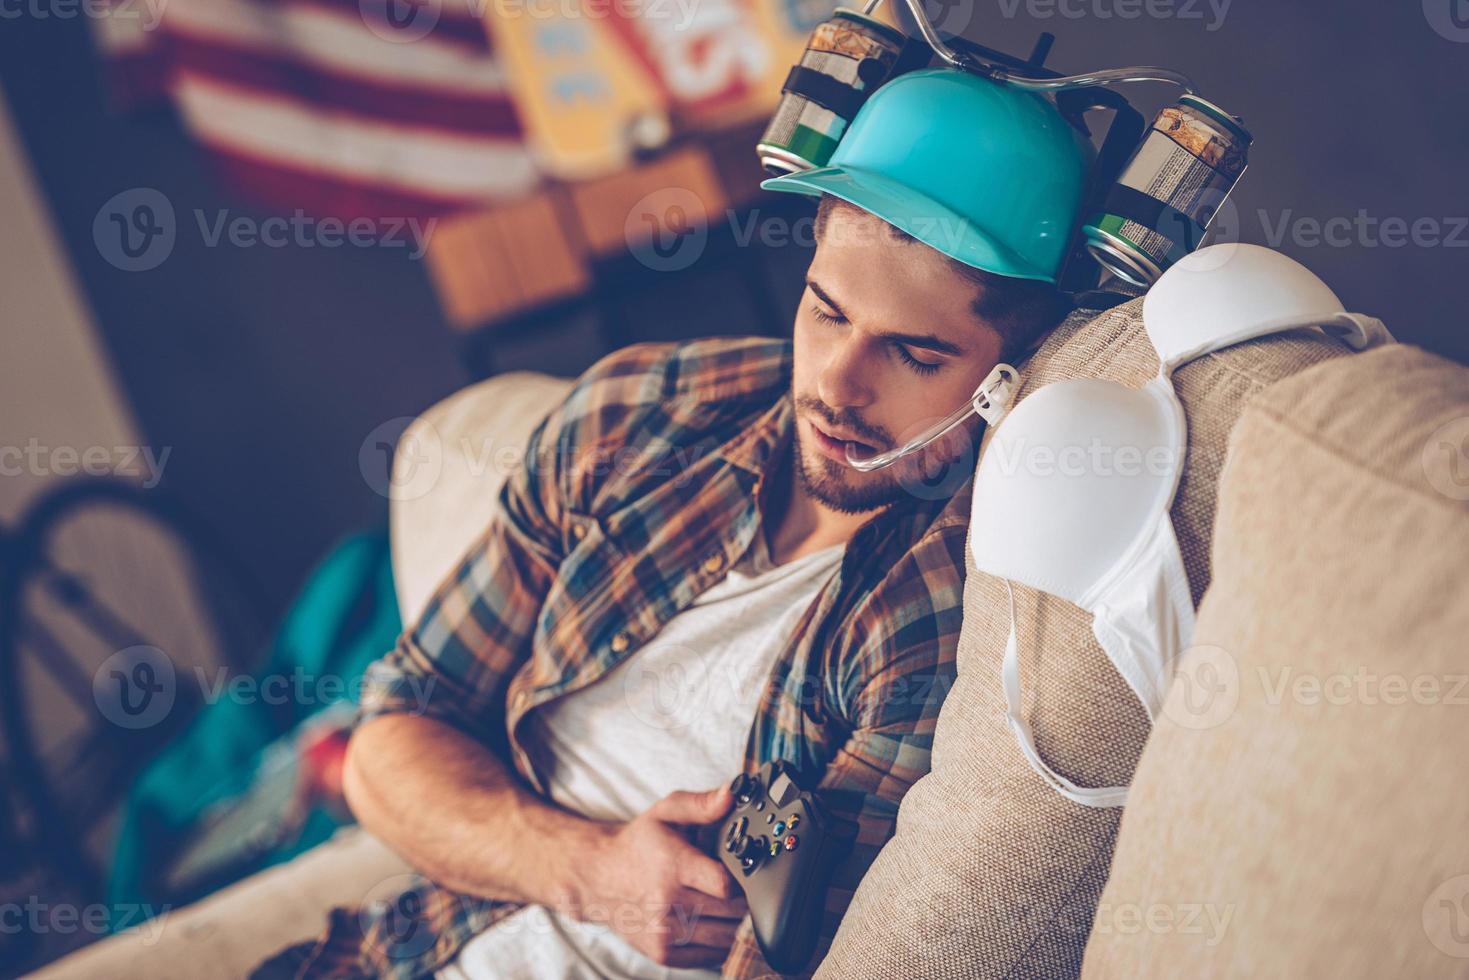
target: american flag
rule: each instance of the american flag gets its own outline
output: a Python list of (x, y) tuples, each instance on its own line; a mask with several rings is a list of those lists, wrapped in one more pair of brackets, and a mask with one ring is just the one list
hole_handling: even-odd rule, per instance
[(531, 191), (542, 177), (527, 144), (503, 70), (475, 6), (485, 0), (112, 0), (111, 16), (95, 20), (97, 40), (109, 64), (115, 101), (126, 107), (168, 98), (230, 184), (269, 206), (343, 218), (433, 216), (519, 197)]

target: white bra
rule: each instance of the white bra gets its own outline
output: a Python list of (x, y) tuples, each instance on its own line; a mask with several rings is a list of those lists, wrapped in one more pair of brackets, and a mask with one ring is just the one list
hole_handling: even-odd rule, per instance
[[(1191, 643), (1195, 617), (1188, 580), (1169, 514), (1185, 463), (1188, 424), (1170, 378), (1174, 370), (1191, 360), (1247, 340), (1302, 327), (1319, 326), (1359, 351), (1393, 339), (1379, 319), (1344, 312), (1340, 300), (1321, 280), (1294, 260), (1259, 246), (1226, 243), (1196, 251), (1176, 264), (1148, 291), (1143, 308), (1145, 330), (1160, 360), (1159, 374), (1137, 390), (1109, 380), (1077, 379), (1049, 384), (1025, 398), (997, 425), (978, 463), (972, 499), (970, 545), (979, 571), (1063, 598), (1093, 614), (1093, 634), (1153, 720), (1161, 708), (1176, 659)], [(1022, 708), (1013, 591), (1010, 630), (1002, 670), (1009, 722), (1028, 764), (1060, 794), (1087, 807), (1116, 807), (1125, 803), (1127, 786), (1083, 788), (1051, 770), (1036, 750), (1029, 720)]]

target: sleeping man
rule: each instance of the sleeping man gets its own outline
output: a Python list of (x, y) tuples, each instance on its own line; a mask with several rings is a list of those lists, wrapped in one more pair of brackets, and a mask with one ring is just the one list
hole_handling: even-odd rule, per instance
[[(882, 217), (894, 188), (842, 188), (820, 198), (814, 254), (790, 340), (749, 338), (635, 345), (601, 359), (532, 433), (524, 462), (501, 490), (500, 509), (392, 652), (373, 667), (345, 769), (348, 799), (363, 825), (408, 859), (428, 880), (381, 914), (341, 914), (304, 960), (305, 975), (482, 978), (767, 976), (739, 885), (698, 839), (731, 810), (730, 778), (778, 758), (796, 765), (827, 809), (857, 829), (831, 884), (813, 970), (866, 868), (893, 832), (900, 799), (929, 768), (934, 723), (956, 672), (977, 419), (887, 468), (863, 474), (845, 461), (848, 442), (861, 457), (896, 448), (967, 403), (998, 362), (1023, 354), (1071, 309), (1055, 281), (1065, 243), (1057, 238), (1078, 196), (1049, 203), (1053, 219), (985, 228), (985, 207), (1014, 214), (1014, 195), (989, 190), (968, 215), (940, 205), (916, 222), (907, 197), (906, 233)], [(973, 158), (936, 163), (934, 174), (972, 170)], [(1023, 161), (1033, 145), (992, 147)]]

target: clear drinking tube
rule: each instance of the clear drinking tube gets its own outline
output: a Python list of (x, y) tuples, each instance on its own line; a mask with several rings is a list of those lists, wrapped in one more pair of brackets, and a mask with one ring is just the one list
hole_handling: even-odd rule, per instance
[(898, 448), (868, 458), (858, 458), (849, 442), (845, 452), (848, 464), (861, 472), (871, 472), (885, 467), (927, 446), (973, 415), (978, 415), (991, 425), (997, 423), (1009, 406), (1020, 381), (1019, 372), (1010, 364), (998, 364), (976, 390), (969, 403)]
[(1174, 84), (1182, 88), (1186, 94), (1196, 94), (1195, 86), (1187, 76), (1174, 70), (1155, 66), (1139, 66), (1098, 71), (1086, 74), (1047, 79), (1028, 78), (1011, 74), (1009, 69), (1001, 68), (996, 78), (1006, 84), (1031, 91), (1057, 92), (1086, 87), (1104, 87), (1117, 84), (1137, 82), (1162, 82)]
[[(922, 9), (921, 0), (904, 0), (925, 42), (947, 63), (952, 67), (981, 74), (992, 79), (1021, 89), (1054, 93), (1087, 87), (1100, 87), (1133, 82), (1165, 82), (1180, 86), (1188, 94), (1196, 94), (1195, 86), (1186, 75), (1171, 69), (1148, 66), (1128, 67), (1055, 78), (1038, 79), (1017, 75), (1011, 67), (985, 62), (949, 46), (938, 34)], [(869, 0), (864, 12), (871, 13), (882, 0)]]

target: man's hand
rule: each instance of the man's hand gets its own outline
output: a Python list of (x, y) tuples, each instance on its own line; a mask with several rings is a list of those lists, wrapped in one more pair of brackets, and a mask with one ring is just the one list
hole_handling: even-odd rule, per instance
[(657, 963), (672, 967), (718, 967), (727, 956), (739, 924), (748, 910), (743, 895), (722, 863), (698, 849), (690, 839), (695, 829), (719, 822), (731, 809), (733, 799), (727, 786), (705, 792), (673, 792), (628, 823), (608, 825), (607, 835), (588, 853), (577, 888), (576, 908), (569, 911), (578, 918), (606, 923), (632, 945)]
[(550, 906), (577, 918), (606, 923), (651, 959), (673, 967), (718, 966), (726, 957), (746, 908), (743, 895), (722, 864), (690, 842), (690, 830), (719, 822), (734, 803), (727, 787), (703, 793), (674, 792), (628, 823), (608, 823), (586, 819), (545, 801), (519, 785), (506, 765), (482, 743), (436, 719), (396, 713), (371, 719), (356, 730), (349, 745), (344, 779), (348, 800), (364, 827), (395, 848), (430, 879), (467, 895)]

